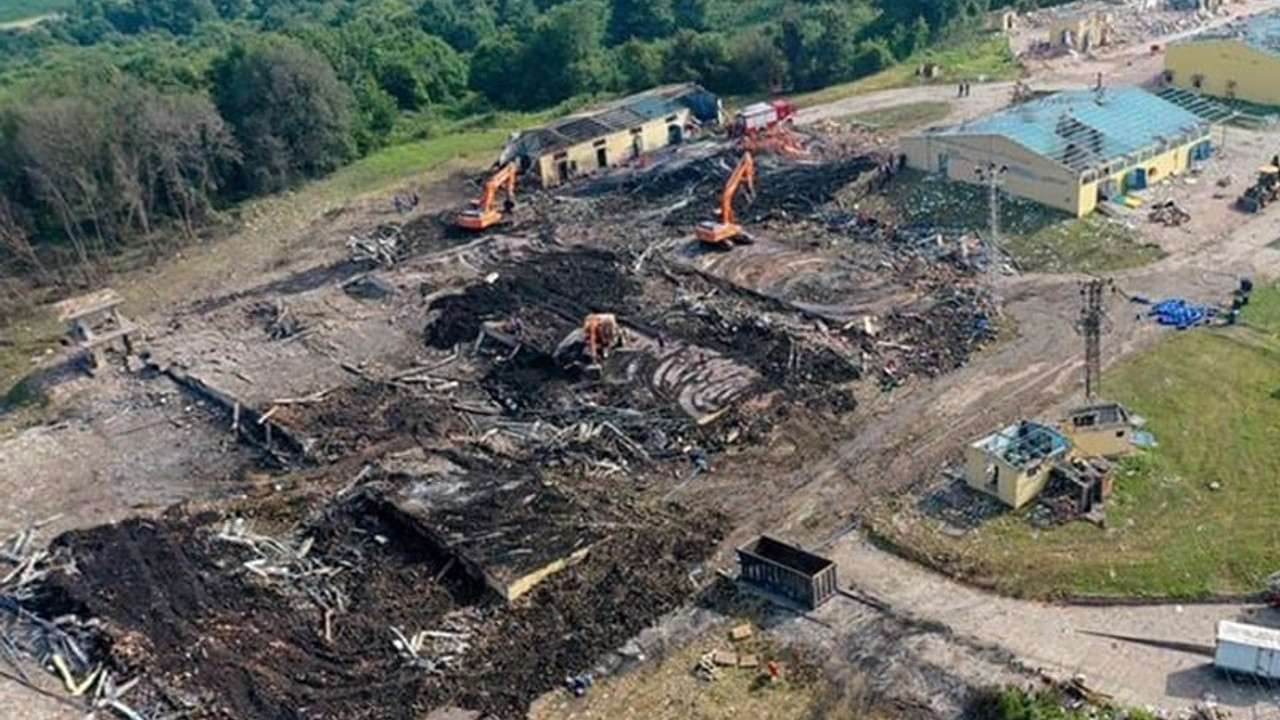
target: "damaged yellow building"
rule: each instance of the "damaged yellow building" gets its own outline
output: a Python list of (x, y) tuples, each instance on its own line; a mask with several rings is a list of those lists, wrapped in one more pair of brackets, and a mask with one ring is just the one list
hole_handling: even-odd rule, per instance
[(1183, 41), (1170, 44), (1165, 53), (1165, 79), (1180, 88), (1221, 98), (1236, 99), (1267, 106), (1280, 106), (1280, 21), (1280, 11), (1272, 11), (1238, 20), (1228, 25), (1203, 31)]
[(964, 124), (932, 129), (901, 139), (908, 167), (974, 184), (985, 182), (978, 168), (1002, 167), (1001, 184), (1005, 191), (1081, 217), (1093, 211), (1097, 205), (1188, 170), (1193, 163), (1208, 158), (1210, 150), (1210, 123), (1184, 109), (1136, 87), (1062, 92), (1020, 104)]
[(507, 144), (499, 163), (518, 161), (522, 170), (535, 170), (544, 188), (559, 185), (576, 177), (590, 175), (637, 159), (647, 153), (683, 142), (702, 127), (719, 125), (723, 118), (722, 104), (716, 96), (698, 85), (690, 83), (660, 87), (560, 119), (544, 126), (519, 133)]

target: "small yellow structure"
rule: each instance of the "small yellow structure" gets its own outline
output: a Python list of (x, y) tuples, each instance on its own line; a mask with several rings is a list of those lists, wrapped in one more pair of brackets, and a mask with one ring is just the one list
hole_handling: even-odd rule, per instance
[(1063, 92), (1018, 104), (968, 123), (929, 130), (901, 139), (909, 167), (964, 182), (984, 183), (978, 168), (1002, 167), (1001, 187), (1008, 192), (1080, 217), (1091, 213), (1100, 202), (1121, 199), (1129, 190), (1139, 190), (1187, 170), (1194, 162), (1207, 158), (1210, 151), (1210, 124), (1196, 115), (1139, 88), (1106, 88)]
[(1048, 42), (1052, 47), (1087, 52), (1095, 48), (1111, 44), (1112, 38), (1112, 17), (1110, 13), (1094, 12), (1087, 15), (1061, 19), (1051, 22), (1048, 33)]
[(1133, 442), (1132, 433), (1142, 426), (1142, 420), (1117, 403), (1081, 407), (1072, 410), (1059, 426), (1072, 445), (1076, 456), (1114, 458), (1135, 454), (1139, 450)]
[(514, 161), (519, 162), (521, 169), (535, 168), (544, 187), (559, 185), (579, 176), (587, 175), (637, 159), (647, 153), (684, 142), (697, 127), (720, 124), (723, 117), (723, 107), (715, 95), (694, 83), (660, 87), (602, 106), (566, 117), (542, 127), (518, 133), (507, 145), (499, 161), (501, 165)]
[(1066, 437), (1051, 427), (1030, 421), (1024, 420), (974, 442), (965, 449), (966, 482), (971, 488), (998, 498), (1001, 502), (1015, 509), (1022, 507), (1036, 497), (1044, 487), (1056, 462), (1066, 457), (1070, 451), (1070, 444)]
[(1170, 44), (1165, 52), (1165, 74), (1168, 81), (1181, 88), (1213, 96), (1270, 106), (1280, 106), (1280, 50), (1280, 11), (1271, 11), (1238, 20), (1230, 24), (1203, 31), (1183, 41)]

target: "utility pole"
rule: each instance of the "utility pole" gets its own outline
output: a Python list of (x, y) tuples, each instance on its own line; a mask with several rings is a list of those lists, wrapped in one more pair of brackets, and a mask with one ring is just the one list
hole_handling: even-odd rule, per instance
[(1082, 302), (1077, 328), (1085, 337), (1085, 400), (1092, 400), (1099, 389), (1101, 376), (1101, 337), (1106, 322), (1105, 291), (1113, 286), (1110, 279), (1094, 278), (1082, 283), (1080, 291)]
[(988, 268), (991, 276), (990, 282), (993, 289), (999, 277), (1000, 238), (999, 221), (1000, 185), (1005, 174), (1008, 170), (1007, 165), (998, 165), (993, 160), (984, 165), (975, 166), (975, 173), (980, 180), (986, 183), (988, 190), (988, 208), (989, 212), (988, 225)]

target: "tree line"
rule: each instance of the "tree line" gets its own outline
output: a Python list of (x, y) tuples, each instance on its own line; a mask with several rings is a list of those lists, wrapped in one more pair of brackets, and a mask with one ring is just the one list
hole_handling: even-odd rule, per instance
[(0, 34), (0, 272), (65, 282), (74, 273), (90, 276), (100, 261), (130, 242), (146, 242), (160, 226), (190, 236), (218, 207), (322, 175), (389, 142), (428, 135), (440, 124), (501, 110), (534, 110), (582, 96), (638, 90), (666, 82), (697, 81), (725, 95), (807, 90), (873, 73), (933, 42), (975, 28), (995, 0), (80, 0), (65, 17), (27, 31)]

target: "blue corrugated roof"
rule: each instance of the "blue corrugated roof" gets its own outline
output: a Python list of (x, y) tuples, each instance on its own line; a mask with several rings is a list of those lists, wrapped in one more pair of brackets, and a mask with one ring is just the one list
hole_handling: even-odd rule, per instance
[(1263, 13), (1235, 20), (1227, 24), (1201, 31), (1182, 42), (1192, 42), (1207, 40), (1236, 40), (1266, 53), (1280, 56), (1280, 10), (1272, 10)]
[(1035, 153), (1077, 170), (1093, 167), (1164, 142), (1175, 143), (1205, 133), (1209, 127), (1202, 119), (1186, 110), (1138, 88), (1107, 88), (1101, 91), (1087, 90), (1062, 92), (1012, 107), (974, 121), (933, 131), (937, 135), (994, 135), (1004, 137)]
[(625, 105), (626, 109), (644, 118), (649, 119), (667, 115), (675, 111), (680, 107), (674, 102), (665, 98), (653, 97), (641, 97)]

